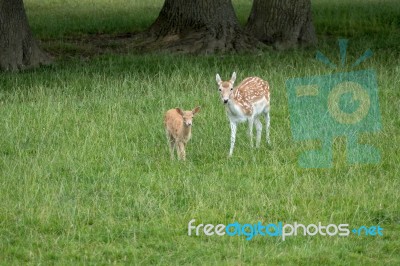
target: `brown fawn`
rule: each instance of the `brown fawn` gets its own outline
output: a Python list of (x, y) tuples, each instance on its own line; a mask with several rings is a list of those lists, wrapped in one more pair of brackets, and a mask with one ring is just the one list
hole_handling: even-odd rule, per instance
[(171, 159), (174, 159), (174, 151), (176, 147), (178, 158), (179, 159), (185, 160), (186, 158), (185, 146), (191, 137), (191, 131), (193, 116), (201, 110), (199, 106), (191, 111), (183, 111), (182, 109), (178, 108), (168, 110), (165, 114), (164, 123), (168, 142), (170, 151)]
[(233, 72), (231, 79), (228, 81), (222, 81), (219, 74), (216, 75), (216, 81), (218, 85), (221, 99), (225, 106), (228, 117), (230, 121), (231, 133), (231, 142), (229, 156), (232, 156), (235, 144), (237, 124), (247, 120), (249, 125), (250, 144), (253, 148), (253, 125), (255, 124), (257, 133), (256, 140), (256, 147), (259, 147), (261, 140), (262, 124), (258, 116), (263, 113), (266, 121), (266, 136), (267, 144), (270, 144), (269, 130), (270, 124), (270, 117), (269, 113), (270, 109), (270, 90), (268, 82), (256, 77), (250, 77), (246, 78), (234, 89), (234, 83), (236, 79), (236, 72)]

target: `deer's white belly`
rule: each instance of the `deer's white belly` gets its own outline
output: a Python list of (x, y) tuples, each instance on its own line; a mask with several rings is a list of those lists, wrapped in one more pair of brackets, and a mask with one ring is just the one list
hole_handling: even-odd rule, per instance
[(226, 107), (227, 113), (230, 121), (235, 123), (239, 123), (247, 121), (251, 116), (255, 117), (262, 113), (264, 111), (269, 111), (269, 106), (268, 108), (267, 102), (265, 98), (263, 98), (258, 101), (254, 102), (252, 110), (253, 110), (252, 115), (248, 115), (244, 113), (242, 109), (237, 105), (233, 104), (228, 104)]
[(263, 112), (266, 111), (268, 112), (269, 111), (269, 107), (267, 106), (267, 102), (265, 98), (262, 98), (262, 99), (258, 101), (253, 104), (253, 115), (256, 116), (257, 116)]

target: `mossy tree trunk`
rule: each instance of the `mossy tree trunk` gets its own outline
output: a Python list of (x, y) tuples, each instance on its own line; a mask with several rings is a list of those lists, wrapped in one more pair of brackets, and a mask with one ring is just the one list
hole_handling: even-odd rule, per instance
[(22, 0), (0, 0), (0, 70), (9, 70), (14, 71), (38, 66), (42, 64), (48, 64), (50, 60), (49, 56), (42, 51), (38, 46), (30, 30), (27, 18)]
[(312, 20), (311, 4), (311, 0), (254, 0), (251, 12), (245, 29), (259, 40), (265, 43), (273, 46), (280, 50), (296, 47), (300, 45), (304, 46), (315, 45), (317, 40)]
[(257, 46), (261, 44), (252, 36), (245, 33), (239, 23), (230, 0), (165, 0), (162, 10), (156, 20), (147, 32), (151, 37), (152, 40), (145, 45), (149, 50), (156, 50), (189, 53), (199, 53), (232, 52), (255, 50)]

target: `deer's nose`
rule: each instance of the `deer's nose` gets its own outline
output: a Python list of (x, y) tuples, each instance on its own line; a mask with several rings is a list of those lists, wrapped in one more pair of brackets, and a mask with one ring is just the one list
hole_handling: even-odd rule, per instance
[(224, 104), (228, 103), (228, 99), (225, 99), (223, 100)]

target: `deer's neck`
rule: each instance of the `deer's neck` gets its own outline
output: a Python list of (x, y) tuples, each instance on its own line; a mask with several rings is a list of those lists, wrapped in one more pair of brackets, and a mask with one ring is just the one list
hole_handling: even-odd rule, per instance
[(243, 113), (240, 106), (237, 102), (232, 93), (230, 96), (228, 103), (226, 105), (226, 109), (229, 117), (230, 116), (239, 116), (243, 114)]

